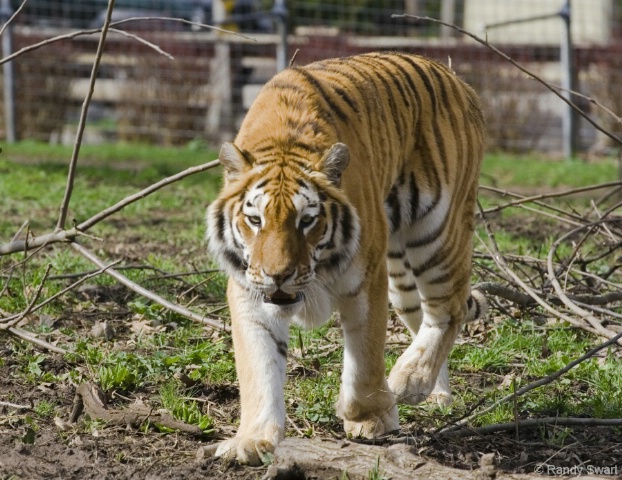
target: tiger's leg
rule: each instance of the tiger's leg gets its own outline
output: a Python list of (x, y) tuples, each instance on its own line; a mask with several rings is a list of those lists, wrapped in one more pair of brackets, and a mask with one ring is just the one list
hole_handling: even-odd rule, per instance
[[(467, 303), (470, 298), (470, 282), (473, 222), (470, 207), (474, 195), (465, 199), (457, 200), (441, 199), (428, 214), (414, 222), (403, 234), (406, 238), (402, 252), (411, 269), (421, 299), (422, 323), (416, 338), (397, 361), (389, 376), (389, 384), (402, 402), (413, 404), (423, 401), (430, 395), (469, 310)], [(440, 380), (445, 383), (444, 372)]]
[(341, 389), (337, 409), (338, 415), (343, 419), (346, 433), (356, 436), (362, 436), (370, 438), (399, 429), (399, 422), (395, 397), (388, 386), (385, 375), (384, 351), (387, 325), (386, 304), (387, 279), (385, 265), (380, 265), (378, 273), (373, 273), (374, 279), (363, 289), (355, 294), (341, 298), (339, 306), (344, 337), (344, 360)]
[(256, 465), (261, 464), (263, 454), (274, 451), (277, 444), (284, 436), (285, 411), (284, 398), (284, 386), (286, 375), (286, 362), (289, 322), (280, 319), (276, 320), (262, 317), (257, 311), (257, 305), (251, 301), (246, 291), (230, 279), (227, 292), (228, 302), (231, 310), (232, 326), (236, 368), (239, 382), (241, 401), (241, 413), (240, 426), (235, 437), (221, 443), (215, 455), (235, 459), (242, 463)]
[[(423, 315), (420, 298), (415, 278), (410, 265), (406, 257), (402, 242), (393, 238), (390, 242), (389, 253), (387, 263), (389, 274), (389, 299), (400, 319), (408, 329), (414, 342), (420, 328)], [(449, 383), (447, 360), (441, 366), (434, 388), (427, 401), (447, 406), (453, 402)]]

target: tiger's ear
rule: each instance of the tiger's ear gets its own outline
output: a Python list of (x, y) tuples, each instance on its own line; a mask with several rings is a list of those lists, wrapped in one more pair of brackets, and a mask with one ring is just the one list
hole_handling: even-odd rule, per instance
[(342, 143), (335, 143), (325, 153), (320, 162), (320, 171), (325, 174), (332, 183), (338, 186), (341, 181), (341, 177), (343, 172), (349, 163), (350, 159), (348, 146)]
[(224, 167), (227, 180), (232, 180), (236, 178), (244, 172), (252, 167), (252, 163), (248, 157), (232, 143), (227, 142), (222, 145), (219, 155), (219, 161)]

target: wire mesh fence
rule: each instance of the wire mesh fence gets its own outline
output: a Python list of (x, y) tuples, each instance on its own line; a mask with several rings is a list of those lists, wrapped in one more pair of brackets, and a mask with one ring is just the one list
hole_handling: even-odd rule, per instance
[[(488, 40), (535, 73), (556, 85), (562, 85), (569, 70), (572, 88), (606, 106), (619, 116), (622, 112), (622, 0), (570, 0), (571, 70), (560, 61), (563, 51), (565, 4), (563, 0), (359, 0), (342, 2), (319, 0), (290, 1), (216, 0), (117, 0), (112, 21), (122, 22), (109, 35), (89, 115), (85, 142), (135, 141), (174, 145), (196, 142), (217, 142), (233, 136), (243, 115), (261, 87), (280, 67), (279, 54), (299, 65), (324, 58), (381, 50), (417, 52), (447, 63), (479, 92), (485, 106), (489, 127), (489, 148), (498, 150), (562, 152), (565, 105), (548, 90), (480, 44), (454, 30), (430, 21), (392, 17), (403, 13), (444, 19)], [(86, 29), (93, 32), (102, 25), (107, 4), (106, 0), (28, 0), (4, 33), (3, 57), (40, 42), (45, 45), (4, 63), (1, 134), (6, 140), (13, 129), (16, 139), (33, 139), (55, 143), (72, 143), (98, 42), (97, 32), (51, 42), (59, 35)], [(615, 143), (578, 118), (572, 137), (580, 151), (607, 152), (615, 148)], [(583, 97), (573, 96), (573, 100), (606, 128), (621, 136), (622, 126), (617, 118)], [(12, 11), (20, 10), (21, 0), (3, 0), (0, 14), (5, 24)], [(253, 39), (204, 29), (197, 24), (210, 24), (246, 34)], [(172, 60), (156, 50), (155, 46), (173, 56)], [(13, 104), (13, 117), (7, 114)]]

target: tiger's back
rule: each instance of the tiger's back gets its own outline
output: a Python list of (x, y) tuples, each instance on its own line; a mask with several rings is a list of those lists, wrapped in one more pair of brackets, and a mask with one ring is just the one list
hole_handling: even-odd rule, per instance
[[(450, 398), (445, 361), (463, 320), (484, 308), (483, 298), (470, 295), (471, 247), (477, 182), (484, 145), (484, 121), (476, 93), (442, 64), (410, 54), (380, 53), (328, 60), (282, 71), (265, 85), (247, 115), (233, 144), (224, 145), (220, 158), (227, 172), (226, 188), (208, 212), (210, 248), (231, 274), (229, 300), (232, 310), (236, 356), (241, 386), (243, 428), (222, 448), (247, 461), (252, 448), (243, 442), (250, 437), (267, 439), (271, 445), (279, 441), (246, 417), (272, 412), (272, 418), (283, 418), (281, 404), (259, 407), (251, 390), (263, 391), (257, 372), (257, 358), (246, 359), (251, 335), (236, 331), (235, 325), (263, 324), (277, 350), (286, 350), (287, 335), (282, 323), (293, 318), (312, 326), (326, 320), (334, 308), (340, 310), (345, 340), (344, 366), (338, 411), (348, 433), (371, 436), (397, 427), (396, 400), (417, 404), (433, 391), (444, 402)], [(413, 341), (392, 370), (387, 391), (383, 361), (387, 297), (413, 335)], [(283, 433), (282, 419), (275, 430)]]

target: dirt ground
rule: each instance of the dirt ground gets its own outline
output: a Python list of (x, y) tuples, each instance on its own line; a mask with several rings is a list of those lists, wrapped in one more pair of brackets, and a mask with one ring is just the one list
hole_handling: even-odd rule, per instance
[[(162, 434), (152, 430), (102, 426), (87, 433), (77, 427), (66, 428), (65, 424), (58, 425), (51, 417), (34, 421), (32, 412), (0, 405), (0, 480), (52, 479), (75, 480), (88, 478), (103, 479), (232, 479), (265, 478), (269, 467), (245, 467), (211, 458), (196, 456), (202, 447), (234, 433), (233, 427), (217, 430), (216, 436), (200, 439), (180, 434)], [(558, 427), (522, 431), (517, 437), (514, 432), (459, 439), (417, 440), (421, 430), (412, 424), (402, 426), (415, 436), (412, 451), (426, 459), (462, 470), (478, 469), (483, 454), (494, 454), (496, 466), (500, 471), (531, 474), (541, 465), (566, 466), (595, 465), (612, 468), (613, 478), (622, 478), (622, 435), (620, 429), (605, 427), (582, 428), (571, 431)], [(16, 398), (20, 405), (33, 405), (42, 399), (58, 405), (62, 420), (67, 421), (71, 412), (76, 386), (68, 383), (42, 384), (34, 387), (15, 374), (17, 360), (13, 358), (5, 337), (0, 343), (0, 390), (3, 398)], [(126, 290), (118, 286), (101, 293), (103, 300), (116, 305), (116, 310), (93, 312), (89, 322), (106, 319), (122, 334), (123, 311), (128, 298)], [(235, 418), (239, 407), (236, 385), (225, 385), (216, 390), (205, 384), (202, 395), (216, 402), (219, 408)], [(54, 372), (65, 372), (81, 366), (73, 365), (60, 355), (49, 355), (41, 367)], [(332, 473), (328, 476), (322, 468), (298, 473), (290, 478), (335, 478)], [(141, 261), (128, 252), (116, 251), (117, 255), (125, 253), (134, 260)], [(77, 321), (68, 314), (62, 322)], [(335, 438), (335, 434), (324, 432), (325, 438)], [(86, 334), (89, 325), (83, 325)], [(296, 430), (287, 433), (296, 435)]]
[[(122, 427), (104, 427), (84, 434), (77, 427), (64, 430), (50, 420), (37, 420), (37, 432), (31, 430), (28, 411), (16, 411), (6, 407), (0, 407), (0, 479), (54, 479), (75, 480), (87, 478), (108, 479), (199, 479), (210, 478), (233, 479), (264, 478), (268, 467), (251, 468), (227, 463), (208, 457), (198, 459), (197, 454), (201, 448), (214, 442), (213, 438), (203, 440), (180, 434), (160, 434), (152, 430), (145, 431)], [(463, 470), (477, 470), (482, 454), (494, 453), (496, 467), (504, 472), (533, 473), (538, 465), (569, 466), (586, 464), (616, 467), (622, 474), (622, 444), (620, 431), (613, 428), (587, 428), (568, 433), (562, 428), (551, 427), (545, 431), (536, 430), (522, 433), (517, 439), (513, 434), (498, 434), (462, 439), (418, 441), (415, 434), (412, 451), (425, 458)], [(0, 389), (5, 395), (13, 392), (21, 405), (32, 405), (38, 400), (57, 402), (66, 421), (71, 412), (75, 389), (67, 384), (41, 385), (35, 388), (22, 382), (12, 374), (15, 365), (9, 355), (9, 348), (0, 345), (0, 354), (5, 361), (0, 370)], [(234, 413), (238, 406), (234, 385), (230, 390), (221, 394), (219, 407)], [(58, 355), (50, 357), (43, 367), (60, 371), (75, 367)], [(291, 478), (335, 478), (319, 468)], [(214, 390), (206, 388), (202, 395), (214, 399)], [(219, 438), (231, 434), (232, 430), (216, 432)], [(550, 441), (563, 433), (565, 437), (557, 443)]]

